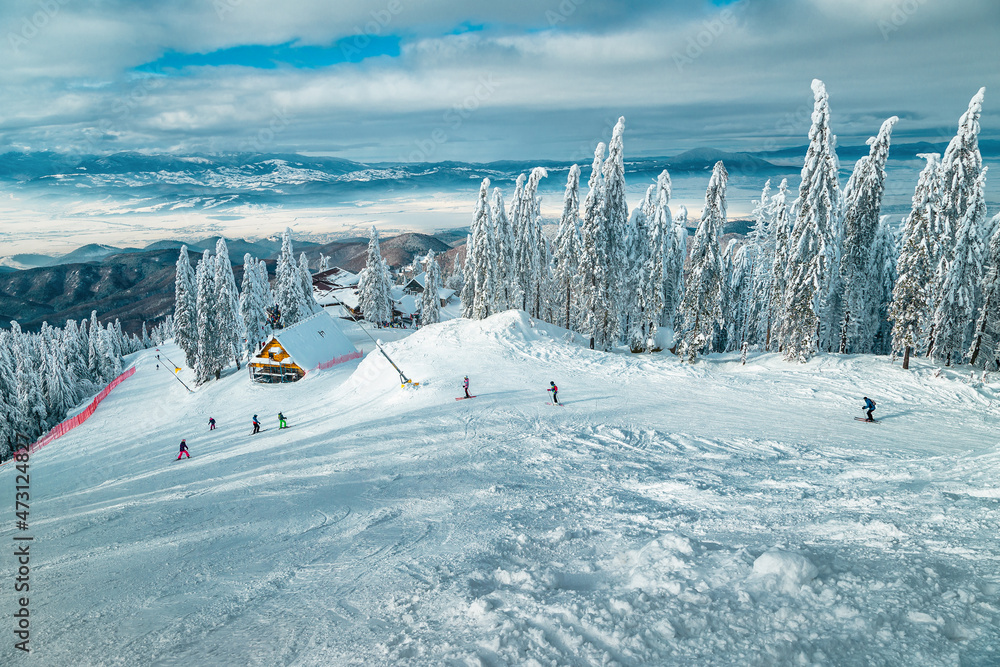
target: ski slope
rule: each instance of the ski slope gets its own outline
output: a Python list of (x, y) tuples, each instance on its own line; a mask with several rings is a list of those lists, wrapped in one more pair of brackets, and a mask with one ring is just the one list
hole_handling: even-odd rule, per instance
[[(752, 356), (745, 367), (732, 354), (684, 365), (672, 356), (593, 353), (564, 331), (513, 311), (482, 321), (452, 320), (386, 344), (393, 358), (421, 387), (402, 391), (395, 372), (378, 353), (284, 386), (254, 386), (238, 371), (189, 393), (147, 351), (137, 354), (138, 373), (114, 391), (87, 423), (32, 456), (32, 660), (45, 665), (343, 665), (840, 664), (987, 665), (1000, 663), (1000, 449), (995, 432), (1000, 416), (993, 385), (971, 386), (967, 378), (917, 360), (909, 372), (883, 357), (821, 356), (805, 365), (788, 364), (773, 355)], [(880, 424), (857, 423), (864, 394), (877, 400)], [(545, 405), (548, 381), (558, 383), (563, 407)], [(477, 399), (455, 402), (467, 373)], [(186, 438), (193, 458), (175, 462), (180, 438)], [(13, 486), (12, 466), (3, 467), (0, 485)], [(250, 436), (254, 412), (267, 430)], [(278, 411), (288, 417), (290, 429), (277, 430)], [(176, 361), (183, 354), (167, 345), (160, 350)], [(15, 652), (7, 641), (3, 663)]]

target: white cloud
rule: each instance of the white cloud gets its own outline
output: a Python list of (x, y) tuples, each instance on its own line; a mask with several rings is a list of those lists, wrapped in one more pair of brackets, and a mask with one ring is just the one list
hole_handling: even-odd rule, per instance
[[(1000, 4), (984, 0), (887, 2), (747, 0), (724, 9), (690, 3), (636, 3), (588, 1), (487, 3), (339, 2), (312, 0), (277, 6), (264, 0), (191, 1), (158, 6), (119, 1), (99, 4), (51, 0), (57, 8), (31, 34), (41, 3), (20, 0), (0, 6), (0, 25), (8, 26), (0, 82), (6, 94), (0, 112), (0, 147), (29, 146), (35, 149), (74, 146), (86, 152), (128, 149), (233, 150), (280, 115), (288, 120), (270, 144), (274, 150), (336, 150), (344, 145), (364, 145), (346, 156), (358, 159), (394, 159), (438, 129), (449, 137), (434, 152), (439, 158), (485, 160), (535, 154), (543, 145), (553, 158), (579, 154), (579, 145), (605, 133), (605, 121), (627, 111), (633, 150), (664, 155), (695, 145), (748, 148), (745, 137), (776, 137), (783, 143), (801, 143), (805, 125), (797, 111), (812, 102), (808, 84), (814, 76), (827, 81), (837, 134), (863, 141), (887, 114), (903, 115), (899, 133), (938, 135), (953, 127), (975, 89), (988, 85), (984, 132), (995, 136), (999, 117), (989, 102), (1000, 54), (996, 31)], [(356, 64), (312, 70), (195, 67), (181, 76), (141, 79), (132, 69), (169, 51), (204, 52), (246, 44), (330, 44), (359, 30), (402, 36), (402, 56), (372, 58)], [(464, 22), (488, 24), (482, 32), (443, 34)], [(549, 26), (552, 11), (566, 20)]]

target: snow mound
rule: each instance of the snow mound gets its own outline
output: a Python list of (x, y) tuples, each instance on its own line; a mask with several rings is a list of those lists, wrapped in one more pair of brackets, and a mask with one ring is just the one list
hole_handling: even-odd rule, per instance
[(818, 568), (807, 558), (800, 554), (786, 551), (775, 548), (764, 553), (754, 561), (751, 579), (756, 580), (768, 588), (790, 594), (794, 594), (798, 592), (818, 575)]

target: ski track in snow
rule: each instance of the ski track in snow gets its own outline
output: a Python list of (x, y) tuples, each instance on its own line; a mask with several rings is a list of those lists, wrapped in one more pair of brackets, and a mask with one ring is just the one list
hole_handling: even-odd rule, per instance
[[(908, 372), (877, 357), (821, 357), (802, 367), (760, 354), (741, 367), (737, 356), (718, 355), (692, 366), (665, 355), (601, 354), (565, 340), (565, 331), (509, 312), (482, 322), (450, 321), (387, 345), (391, 355), (422, 387), (405, 391), (380, 354), (280, 387), (253, 387), (236, 371), (190, 395), (143, 351), (136, 375), (113, 392), (88, 422), (32, 457), (32, 658), (44, 664), (130, 665), (529, 664), (997, 664), (1000, 660), (999, 446), (992, 432), (998, 417), (989, 385), (974, 389), (919, 362)], [(880, 426), (855, 422), (863, 393), (877, 398)], [(558, 382), (564, 409), (544, 405), (549, 379)], [(454, 402), (465, 373), (479, 398)], [(181, 436), (187, 438), (193, 458), (173, 462)], [(268, 431), (250, 437), (250, 416), (257, 412)], [(278, 409), (289, 417), (290, 430), (275, 429)]]

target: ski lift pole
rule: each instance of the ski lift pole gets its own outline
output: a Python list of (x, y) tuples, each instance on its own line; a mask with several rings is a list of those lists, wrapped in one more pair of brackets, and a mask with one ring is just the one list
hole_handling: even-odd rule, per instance
[[(381, 345), (368, 331), (364, 329), (360, 322), (354, 315), (350, 308), (334, 295), (332, 297), (338, 305), (342, 306), (350, 316), (353, 322), (355, 322), (364, 333), (370, 338), (381, 353), (399, 374), (402, 386), (418, 384), (408, 379), (398, 366), (397, 366), (385, 351)], [(331, 288), (322, 296), (330, 296), (334, 290)]]
[(411, 384), (411, 382), (404, 374), (399, 368), (392, 360), (376, 340), (376, 345), (381, 353), (385, 357), (398, 373), (401, 380), (401, 384), (405, 385), (407, 384)]
[[(172, 376), (186, 388), (189, 392), (194, 393), (179, 377), (175, 371)], [(166, 360), (171, 363), (171, 365), (176, 369), (181, 368), (175, 364), (167, 356), (163, 355)], [(158, 360), (160, 355), (157, 355)]]

